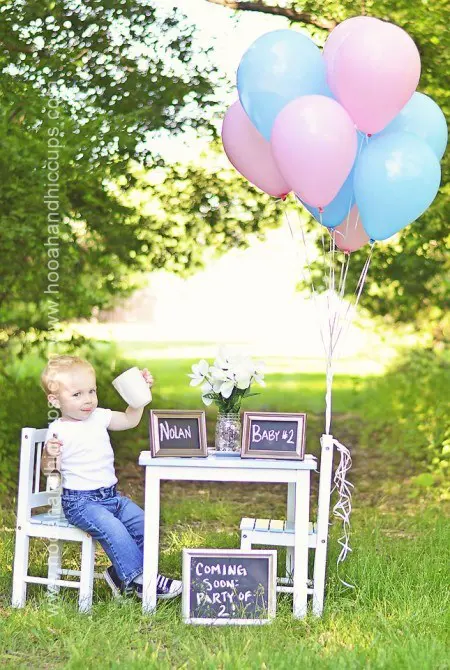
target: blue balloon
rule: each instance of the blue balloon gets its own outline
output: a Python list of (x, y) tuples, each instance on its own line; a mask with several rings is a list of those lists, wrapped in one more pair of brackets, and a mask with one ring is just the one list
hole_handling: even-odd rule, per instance
[(321, 51), (308, 36), (294, 31), (285, 29), (270, 32), (263, 35), (254, 42), (241, 59), (237, 74), (237, 85), (241, 104), (255, 127), (269, 142), (273, 125), (276, 117), (283, 107), (296, 98), (305, 95), (318, 94), (333, 97), (326, 81), (326, 67)]
[(405, 132), (395, 132), (372, 138), (362, 151), (355, 170), (354, 181), (354, 192), (364, 229), (372, 240), (385, 240), (421, 216), (434, 200), (439, 188), (441, 175), (440, 164), (435, 154), (428, 144), (413, 134)]
[(366, 136), (358, 131), (358, 147), (355, 162), (349, 175), (335, 198), (324, 208), (321, 214), (318, 208), (311, 207), (298, 198), (305, 208), (311, 213), (314, 218), (328, 228), (333, 229), (342, 223), (348, 216), (355, 202), (353, 183), (355, 170), (362, 147), (366, 140)]
[(406, 131), (418, 136), (428, 144), (433, 150), (439, 160), (441, 159), (446, 149), (448, 138), (448, 131), (445, 117), (441, 109), (433, 99), (422, 93), (416, 92), (393, 120), (384, 130), (377, 134), (378, 137), (390, 132)]

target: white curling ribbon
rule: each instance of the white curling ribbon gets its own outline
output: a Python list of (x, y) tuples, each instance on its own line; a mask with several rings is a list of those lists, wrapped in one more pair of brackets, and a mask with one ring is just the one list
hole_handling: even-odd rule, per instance
[(348, 553), (352, 551), (349, 545), (350, 533), (350, 517), (352, 508), (351, 501), (351, 491), (353, 484), (347, 480), (347, 474), (352, 465), (352, 461), (349, 449), (337, 440), (333, 438), (333, 442), (340, 455), (340, 461), (334, 476), (334, 486), (331, 494), (337, 489), (339, 498), (333, 509), (334, 516), (342, 520), (343, 534), (337, 541), (341, 548), (337, 561), (338, 578), (343, 585), (349, 588), (355, 588), (355, 586), (344, 581), (339, 575), (339, 564), (345, 560)]

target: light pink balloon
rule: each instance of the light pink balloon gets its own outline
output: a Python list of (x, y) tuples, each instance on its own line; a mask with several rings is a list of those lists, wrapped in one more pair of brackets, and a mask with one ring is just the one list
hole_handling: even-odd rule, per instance
[(360, 22), (355, 30), (351, 30), (334, 55), (332, 69), (327, 75), (330, 87), (338, 100), (350, 115), (359, 130), (371, 134), (381, 131), (398, 113), (402, 109), (414, 92), (419, 81), (421, 65), (418, 49), (409, 35), (396, 25), (375, 19), (368, 18), (364, 23)]
[(236, 101), (228, 110), (224, 118), (222, 129), (222, 139), (225, 152), (228, 158), (235, 168), (250, 182), (268, 194), (280, 198), (285, 198), (291, 189), (281, 175), (273, 157), (270, 144), (255, 128), (247, 116), (239, 101)]
[(357, 250), (364, 246), (369, 241), (369, 237), (363, 227), (358, 208), (355, 204), (351, 210), (349, 216), (338, 226), (332, 231), (332, 233), (336, 246), (341, 250), (345, 252), (352, 252)]
[(272, 131), (271, 140), (273, 155), (282, 175), (293, 191), (306, 203), (314, 207), (324, 207), (332, 201), (339, 191), (351, 170), (355, 159), (357, 147), (357, 135), (353, 122), (341, 105), (331, 98), (319, 95), (311, 95), (297, 98), (284, 107), (277, 117)]
[(336, 55), (339, 49), (351, 33), (357, 30), (365, 24), (365, 23), (380, 20), (369, 17), (363, 16), (356, 17), (350, 18), (340, 23), (332, 30), (325, 43), (323, 51), (323, 56), (325, 60), (327, 69), (327, 80), (331, 90), (334, 93), (332, 82), (332, 74), (334, 70)]

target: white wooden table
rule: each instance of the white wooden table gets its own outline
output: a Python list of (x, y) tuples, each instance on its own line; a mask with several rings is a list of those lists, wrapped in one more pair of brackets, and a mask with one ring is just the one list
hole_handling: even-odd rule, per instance
[(144, 542), (143, 599), (143, 612), (152, 613), (156, 607), (156, 583), (158, 567), (160, 514), (160, 480), (166, 480), (271, 483), (288, 483), (288, 518), (295, 523), (294, 556), (293, 613), (299, 619), (307, 614), (308, 576), (308, 543), (310, 496), (310, 473), (316, 470), (317, 462), (313, 456), (305, 455), (304, 461), (243, 459), (238, 456), (221, 456), (211, 455), (206, 458), (196, 458), (168, 457), (152, 458), (149, 450), (140, 453), (139, 464), (145, 467), (145, 519)]

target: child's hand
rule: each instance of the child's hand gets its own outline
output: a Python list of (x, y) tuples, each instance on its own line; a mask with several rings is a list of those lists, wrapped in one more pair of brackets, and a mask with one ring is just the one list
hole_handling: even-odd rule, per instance
[(61, 449), (63, 445), (63, 441), (59, 440), (55, 433), (52, 438), (46, 442), (45, 447), (46, 451), (50, 457), (59, 457), (61, 453)]
[(145, 368), (141, 370), (140, 371), (143, 377), (146, 382), (150, 387), (153, 385), (154, 381), (152, 374), (148, 371), (149, 370)]
[(57, 435), (53, 433), (53, 437), (46, 442), (43, 450), (41, 464), (41, 469), (44, 474), (48, 476), (48, 469), (60, 471), (61, 467), (61, 449), (63, 445), (62, 441), (58, 439)]

